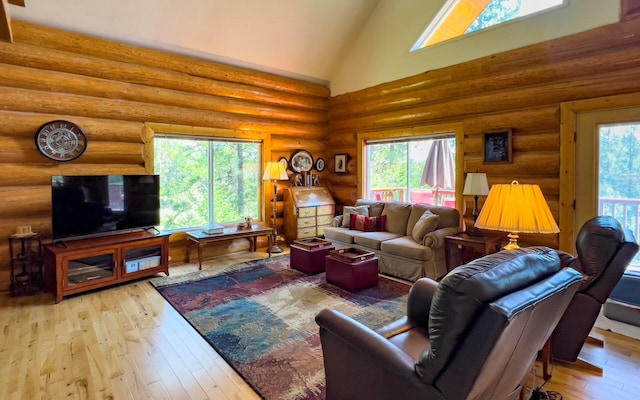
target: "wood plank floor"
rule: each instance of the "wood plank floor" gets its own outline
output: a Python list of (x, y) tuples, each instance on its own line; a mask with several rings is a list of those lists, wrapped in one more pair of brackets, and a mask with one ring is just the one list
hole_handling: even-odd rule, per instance
[[(6, 293), (0, 294), (0, 400), (47, 399), (214, 399), (218, 400), (260, 399), (251, 389), (145, 279), (136, 282), (70, 297), (55, 305), (50, 294), (12, 298)], [(616, 399), (625, 400), (640, 399), (640, 341), (598, 329), (598, 334), (605, 339), (605, 348), (589, 347), (582, 352), (586, 357), (604, 366), (604, 376), (562, 366), (554, 366), (552, 379), (544, 388), (559, 392), (567, 399)], [(204, 268), (214, 268), (268, 255), (263, 252), (243, 252), (206, 261)], [(195, 264), (171, 268), (171, 275), (183, 274), (198, 269)], [(541, 385), (541, 369), (538, 364), (535, 382), (532, 374), (528, 384)]]

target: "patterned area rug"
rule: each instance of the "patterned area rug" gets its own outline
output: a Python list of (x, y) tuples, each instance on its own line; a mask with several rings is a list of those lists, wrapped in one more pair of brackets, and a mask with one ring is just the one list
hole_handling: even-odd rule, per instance
[(151, 283), (169, 302), (265, 400), (324, 399), (324, 367), (318, 329), (313, 317), (323, 308), (336, 309), (374, 329), (378, 328), (406, 314), (406, 304), (409, 285), (381, 277), (377, 286), (353, 294), (326, 282), (324, 273), (310, 276), (289, 267), (289, 255), (275, 257), (234, 265), (222, 271), (200, 271), (182, 276), (152, 279)]

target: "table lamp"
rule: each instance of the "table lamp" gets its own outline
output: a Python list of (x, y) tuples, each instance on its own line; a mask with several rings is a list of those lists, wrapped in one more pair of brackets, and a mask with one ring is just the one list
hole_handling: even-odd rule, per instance
[(479, 214), (478, 203), (478, 196), (485, 196), (489, 194), (489, 190), (486, 173), (468, 173), (466, 179), (463, 191), (463, 195), (474, 195), (474, 206), (472, 214), (475, 227), (467, 232), (471, 236), (483, 236), (482, 232), (475, 226)]
[(277, 180), (289, 180), (288, 176), (286, 172), (286, 167), (284, 163), (278, 162), (268, 162), (263, 176), (263, 180), (268, 180), (272, 181), (274, 190), (273, 193), (273, 238), (271, 247), (269, 249), (269, 253), (280, 253), (284, 250), (277, 245), (277, 228), (276, 224), (277, 212), (277, 206), (276, 202), (277, 198)]
[(503, 184), (493, 185), (490, 190), (486, 201), (476, 221), (475, 226), (482, 229), (505, 231), (509, 232), (509, 243), (504, 247), (505, 251), (520, 248), (517, 243), (518, 233), (558, 233), (559, 229), (554, 219), (538, 185), (520, 184), (515, 180), (511, 184)]

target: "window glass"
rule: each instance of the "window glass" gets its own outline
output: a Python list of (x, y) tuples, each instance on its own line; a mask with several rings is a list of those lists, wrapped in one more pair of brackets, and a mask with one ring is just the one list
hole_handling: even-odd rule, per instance
[(410, 51), (414, 51), (461, 36), (520, 18), (559, 7), (565, 4), (566, 0), (448, 0), (432, 20)]
[(365, 189), (364, 196), (371, 200), (392, 201), (399, 201), (416, 203), (446, 205), (455, 208), (455, 137), (451, 135), (437, 138), (415, 138), (400, 140), (395, 140), (391, 142), (377, 141), (367, 142), (365, 146)]
[(159, 229), (174, 229), (195, 227), (215, 223), (227, 223), (241, 221), (247, 216), (259, 219), (259, 184), (261, 143), (188, 137), (157, 136), (154, 140), (155, 162), (155, 173), (160, 175), (160, 196), (161, 208)]

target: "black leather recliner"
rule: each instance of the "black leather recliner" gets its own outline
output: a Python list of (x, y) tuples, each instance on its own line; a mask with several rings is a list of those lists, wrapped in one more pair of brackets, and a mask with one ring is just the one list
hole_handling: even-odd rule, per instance
[(578, 290), (558, 324), (551, 337), (551, 352), (554, 360), (570, 362), (576, 361), (585, 341), (594, 325), (601, 308), (624, 273), (627, 267), (639, 250), (633, 234), (630, 230), (624, 229), (616, 219), (610, 216), (598, 216), (587, 221), (580, 230), (576, 239), (576, 245), (577, 257), (560, 252), (561, 264), (575, 269), (583, 274), (584, 278)]
[(558, 253), (545, 246), (496, 253), (456, 268), (439, 283), (427, 278), (420, 279), (412, 287), (408, 299), (407, 316), (376, 332), (336, 311), (324, 309), (315, 317), (320, 329), (326, 376), (326, 396), (327, 400), (378, 399), (508, 399), (516, 398), (540, 348), (550, 335), (580, 284), (581, 274), (570, 268), (561, 269)]

